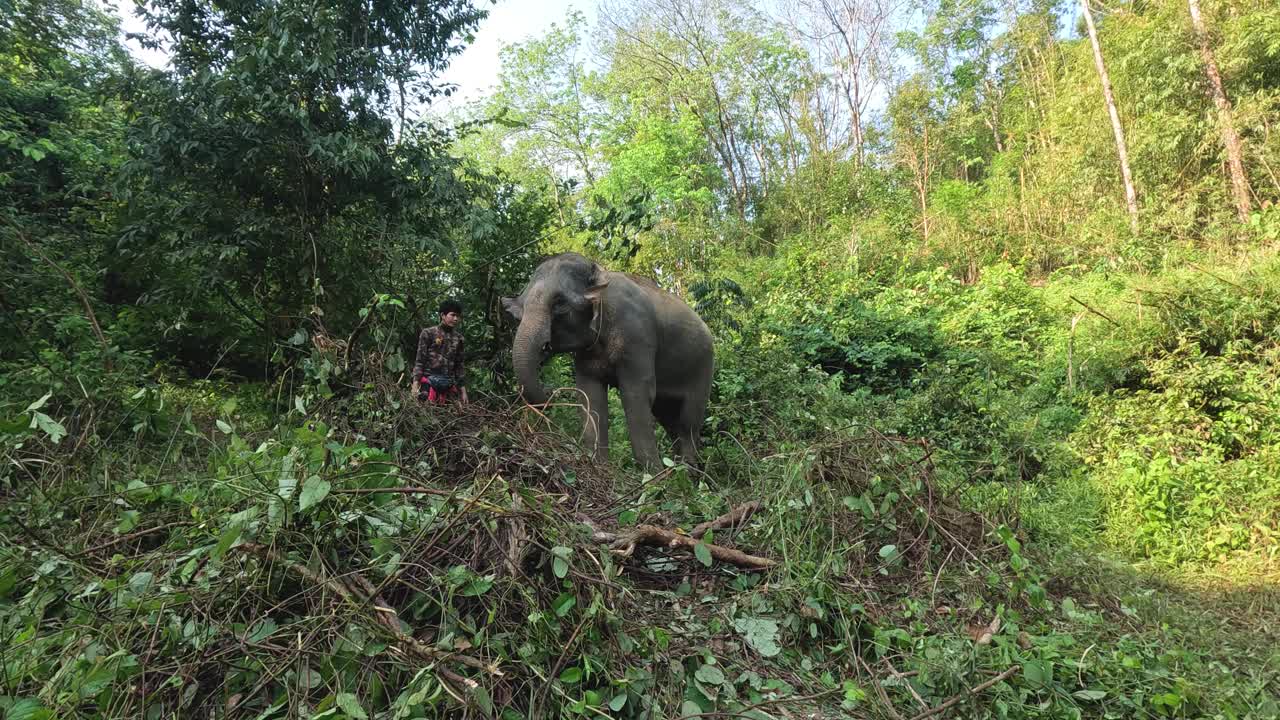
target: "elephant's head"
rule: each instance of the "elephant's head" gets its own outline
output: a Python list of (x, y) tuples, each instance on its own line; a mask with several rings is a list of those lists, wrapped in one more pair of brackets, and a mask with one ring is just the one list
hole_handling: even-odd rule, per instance
[(576, 253), (565, 253), (551, 258), (540, 264), (519, 297), (502, 297), (503, 308), (520, 323), (513, 344), (513, 362), (525, 401), (534, 404), (545, 403), (549, 396), (539, 380), (539, 369), (554, 353), (582, 351), (598, 340), (600, 304), (602, 294), (608, 283), (606, 269)]

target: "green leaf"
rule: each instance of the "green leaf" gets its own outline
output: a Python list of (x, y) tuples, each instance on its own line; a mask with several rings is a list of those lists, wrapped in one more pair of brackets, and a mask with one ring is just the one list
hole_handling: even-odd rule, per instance
[(680, 710), (680, 716), (693, 716), (700, 715), (705, 711), (695, 702), (686, 700), (682, 704)]
[(336, 697), (336, 704), (347, 716), (356, 720), (368, 720), (368, 716), (355, 695), (350, 693), (339, 693)]
[(484, 713), (486, 717), (492, 717), (494, 713), (493, 703), (487, 691), (483, 685), (477, 684), (472, 690), (473, 699)]
[(624, 693), (614, 696), (608, 703), (609, 708), (615, 712), (621, 711), (627, 702), (627, 695)]
[(140, 512), (135, 510), (126, 510), (121, 513), (121, 519), (114, 529), (116, 533), (121, 534), (127, 533), (134, 529), (140, 523)]
[[(52, 392), (46, 394), (29, 405), (24, 411), (24, 413), (36, 411), (43, 407), (51, 396)], [(34, 700), (30, 702), (38, 702)]]
[(460, 589), (459, 594), (463, 596), (472, 597), (481, 595), (488, 591), (493, 586), (492, 576), (486, 576), (484, 577), (475, 577), (470, 580)]
[(560, 674), (559, 678), (562, 683), (569, 684), (575, 684), (581, 681), (583, 673), (580, 667), (575, 666), (566, 669)]
[(272, 618), (264, 618), (256, 623), (251, 630), (247, 638), (247, 642), (257, 643), (271, 636), (278, 628), (277, 624)]
[(776, 621), (765, 618), (739, 618), (734, 621), (735, 628), (754, 649), (763, 657), (772, 657), (777, 655), (782, 651), (777, 641), (779, 631), (779, 627)]
[(1050, 683), (1052, 679), (1052, 664), (1041, 661), (1026, 661), (1023, 666), (1023, 677), (1034, 687), (1041, 687)]
[(243, 530), (243, 525), (239, 522), (232, 522), (221, 534), (218, 542), (210, 556), (211, 560), (216, 561), (221, 559), (224, 555), (240, 537)]
[(215, 424), (219, 430), (225, 434), (232, 434), (234, 431), (231, 425), (220, 419), (215, 420)]
[(41, 430), (45, 432), (54, 444), (58, 444), (67, 433), (63, 425), (62, 425), (46, 414), (37, 411), (33, 413), (32, 423), (30, 427), (34, 429), (38, 426)]
[(558, 617), (564, 617), (576, 604), (576, 597), (569, 593), (562, 593), (553, 603), (552, 607)]
[(710, 567), (712, 564), (712, 556), (705, 542), (698, 542), (694, 548), (694, 553), (697, 559), (705, 566)]
[(717, 666), (703, 664), (695, 673), (695, 678), (699, 681), (707, 684), (716, 685), (724, 684), (725, 678), (723, 671)]
[(294, 463), (293, 454), (288, 454), (283, 460), (280, 474), (278, 478), (277, 491), (277, 495), (282, 499), (286, 501), (291, 501), (296, 491), (297, 485), (297, 476), (294, 471)]
[(324, 500), (331, 490), (331, 484), (315, 475), (314, 475), (307, 478), (303, 485), (302, 492), (299, 499), (299, 507), (300, 511), (304, 511)]
[(897, 553), (896, 545), (889, 544), (882, 547), (878, 553), (881, 558), (888, 560), (896, 557)]
[(30, 698), (26, 698), (15, 701), (9, 708), (5, 716), (6, 720), (47, 720), (53, 718), (53, 712), (43, 706), (39, 700)]
[(1099, 690), (1079, 690), (1072, 693), (1074, 697), (1084, 700), (1091, 701), (1101, 700), (1107, 696), (1107, 691)]
[(555, 577), (562, 579), (568, 574), (568, 562), (563, 557), (556, 555), (553, 559), (552, 566)]
[(139, 572), (132, 576), (129, 582), (130, 589), (136, 594), (141, 594), (150, 588), (154, 578), (154, 574), (150, 572)]

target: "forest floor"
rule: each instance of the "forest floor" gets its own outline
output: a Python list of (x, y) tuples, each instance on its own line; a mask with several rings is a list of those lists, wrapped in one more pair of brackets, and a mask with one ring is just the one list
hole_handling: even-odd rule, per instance
[(758, 456), (712, 449), (702, 474), (674, 464), (652, 477), (591, 463), (546, 414), (484, 402), (465, 409), (413, 407), (396, 387), (371, 385), (355, 395), (281, 418), (242, 410), (236, 396), (212, 395), (160, 430), (161, 442), (110, 445), (67, 464), (28, 455), (29, 480), (7, 490), (0, 578), (6, 717), (488, 717), (842, 717), (922, 720), (927, 717), (1276, 717), (1280, 646), (1276, 585), (1172, 581), (1083, 547), (1029, 545), (1009, 521), (972, 511), (935, 482), (929, 445), (866, 431), (837, 436), (801, 451)]

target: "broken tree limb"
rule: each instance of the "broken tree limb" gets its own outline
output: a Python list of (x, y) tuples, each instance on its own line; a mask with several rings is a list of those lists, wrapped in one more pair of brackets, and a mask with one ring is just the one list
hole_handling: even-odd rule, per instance
[(360, 575), (353, 573), (347, 576), (347, 581), (327, 578), (303, 565), (289, 561), (271, 548), (255, 543), (244, 543), (233, 549), (253, 554), (277, 564), (320, 587), (330, 590), (347, 602), (357, 607), (363, 607), (366, 600), (371, 600), (374, 621), (394, 637), (400, 649), (407, 654), (427, 662), (452, 661), (498, 676), (504, 675), (495, 664), (488, 664), (474, 657), (439, 650), (423, 643), (402, 630), (396, 610), (380, 597), (370, 596), (366, 598), (360, 596), (373, 590), (372, 584)]
[(695, 526), (689, 536), (699, 540), (709, 531), (717, 531), (728, 528), (741, 526), (756, 512), (763, 506), (759, 501), (750, 501), (734, 508), (729, 512), (719, 517)]
[(623, 557), (630, 557), (637, 546), (647, 546), (674, 549), (678, 548), (693, 552), (695, 547), (701, 543), (705, 546), (714, 560), (744, 568), (761, 570), (775, 567), (778, 563), (771, 559), (751, 555), (738, 550), (709, 543), (702, 543), (692, 536), (678, 533), (651, 525), (640, 525), (629, 531), (620, 533), (603, 530), (589, 518), (579, 514), (578, 520), (592, 529), (592, 541), (609, 545), (611, 551)]
[[(636, 545), (646, 545), (655, 547), (680, 548), (693, 552), (700, 541), (688, 535), (683, 535), (651, 525), (639, 525), (634, 532), (619, 539), (614, 545), (619, 554), (630, 555)], [(703, 542), (713, 559), (746, 568), (757, 569), (767, 569), (777, 565), (774, 560), (750, 555), (741, 551)]]
[[(621, 556), (629, 557), (637, 546), (647, 546), (673, 549), (680, 548), (692, 553), (700, 541), (690, 536), (678, 534), (672, 531), (650, 525), (639, 525), (635, 530), (625, 534), (615, 536), (610, 545), (612, 551)], [(703, 543), (714, 560), (749, 569), (767, 569), (776, 566), (775, 560), (751, 555), (738, 550), (708, 543)]]

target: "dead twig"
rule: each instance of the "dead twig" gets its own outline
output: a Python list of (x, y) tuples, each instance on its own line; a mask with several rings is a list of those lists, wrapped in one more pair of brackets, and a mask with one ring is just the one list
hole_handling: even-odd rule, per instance
[(936, 707), (913, 716), (910, 720), (922, 720), (945, 711), (967, 698), (982, 692), (1000, 682), (1010, 677), (1021, 669), (1021, 665), (1017, 664), (1007, 669), (998, 675), (983, 683), (954, 696)]
[(928, 709), (928, 703), (923, 699), (906, 678), (906, 676), (898, 672), (891, 662), (886, 661), (885, 665), (893, 677), (903, 686), (907, 688), (911, 695), (915, 698), (922, 708)]
[(83, 550), (81, 554), (88, 554), (100, 551), (114, 546), (126, 542), (171, 528), (192, 525), (193, 523), (189, 521), (177, 521), (123, 535)]
[(894, 708), (891, 700), (888, 696), (881, 684), (877, 681), (875, 675), (859, 655), (857, 661), (867, 674), (870, 683), (876, 691), (886, 710), (894, 720), (903, 720), (902, 716)]
[(1243, 291), (1248, 291), (1248, 288), (1242, 285), (1210, 271), (1195, 263), (1190, 263), (1190, 266), (1196, 270), (1212, 278)]
[(1118, 327), (1122, 327), (1119, 323), (1105, 314), (1077, 298), (1073, 295), (1069, 295), (1070, 299), (1083, 307), (1090, 312), (1100, 317)]
[[(404, 653), (425, 661), (453, 661), (498, 676), (503, 674), (495, 665), (487, 664), (477, 658), (439, 650), (423, 643), (401, 630), (397, 612), (379, 597), (363, 597), (350, 586), (338, 580), (326, 578), (303, 565), (289, 561), (270, 548), (256, 543), (245, 543), (236, 547), (239, 551), (251, 553), (278, 564), (297, 575), (310, 581), (314, 584), (332, 591), (348, 603), (361, 608), (370, 599), (374, 609), (373, 619), (393, 636)], [(360, 575), (351, 574), (352, 583), (368, 592), (373, 586)]]
[(446, 497), (450, 497), (454, 496), (455, 492), (431, 488), (406, 486), (404, 487), (370, 488), (358, 488), (334, 489), (329, 492), (332, 494), (377, 494), (381, 493), (404, 494), (428, 494)]

